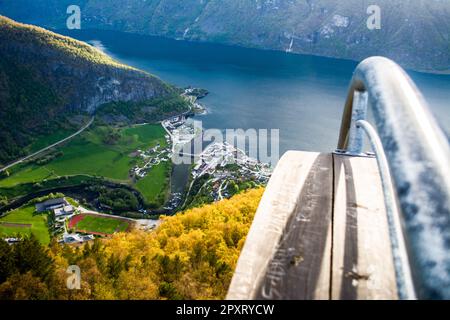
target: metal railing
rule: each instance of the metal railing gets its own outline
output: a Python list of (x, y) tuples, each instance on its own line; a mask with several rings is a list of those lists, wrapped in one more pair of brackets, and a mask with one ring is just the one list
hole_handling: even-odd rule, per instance
[[(369, 137), (379, 165), (390, 228), (390, 232), (400, 298), (407, 299), (450, 299), (450, 150), (449, 141), (430, 112), (426, 102), (412, 81), (402, 68), (392, 61), (382, 57), (371, 57), (360, 63), (354, 73), (343, 115), (337, 153), (352, 155), (363, 155), (363, 139), (365, 133)], [(375, 124), (375, 129), (366, 120), (368, 108), (372, 111)]]

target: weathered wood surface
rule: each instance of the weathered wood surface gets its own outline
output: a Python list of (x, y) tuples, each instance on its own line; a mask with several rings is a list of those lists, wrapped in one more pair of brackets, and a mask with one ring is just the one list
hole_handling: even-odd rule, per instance
[(329, 154), (291, 151), (285, 154), (278, 164), (267, 187), (256, 214), (240, 257), (226, 299), (395, 299), (397, 296), (387, 222), (378, 170), (375, 159), (336, 156)]
[(287, 152), (279, 162), (269, 183), (259, 206), (238, 263), (228, 294), (227, 299), (329, 299), (330, 271), (332, 190), (333, 169), (331, 154), (299, 152)]
[(333, 234), (332, 295), (332, 299), (352, 300), (357, 299), (397, 299), (396, 281), (389, 235), (388, 224), (383, 195), (376, 159), (372, 158), (351, 157), (334, 155), (335, 183)]

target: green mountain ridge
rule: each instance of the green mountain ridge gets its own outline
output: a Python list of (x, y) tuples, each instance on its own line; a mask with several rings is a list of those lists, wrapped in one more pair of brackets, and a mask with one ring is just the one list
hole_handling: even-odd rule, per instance
[[(213, 42), (249, 47), (356, 60), (361, 60), (369, 56), (378, 55), (386, 56), (409, 68), (421, 71), (445, 73), (450, 71), (450, 1), (432, 0), (379, 0), (375, 3), (370, 0), (230, 0), (224, 1), (218, 0), (74, 0), (0, 0), (0, 12), (19, 20), (54, 28), (66, 28), (66, 10), (69, 5), (77, 5), (81, 7), (82, 29), (102, 29), (161, 36), (178, 39)], [(375, 4), (381, 9), (381, 30), (371, 30), (367, 29), (368, 7)]]
[(0, 163), (5, 163), (24, 155), (26, 147), (35, 141), (37, 137), (49, 135), (61, 131), (74, 132), (80, 128), (88, 115), (93, 114), (100, 105), (112, 102), (138, 102), (167, 97), (172, 97), (177, 94), (175, 89), (148, 73), (120, 64), (98, 50), (82, 42), (33, 26), (21, 24), (0, 15), (0, 142)]

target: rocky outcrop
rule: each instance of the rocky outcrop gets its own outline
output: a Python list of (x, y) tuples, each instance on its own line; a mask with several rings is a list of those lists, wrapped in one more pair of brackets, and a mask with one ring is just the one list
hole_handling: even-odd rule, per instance
[(120, 64), (91, 46), (67, 37), (61, 36), (43, 29), (19, 24), (0, 16), (0, 53), (3, 59), (9, 60), (14, 64), (33, 73), (33, 77), (40, 79), (65, 102), (63, 108), (73, 111), (77, 110), (91, 113), (102, 104), (113, 101), (136, 101), (145, 100), (165, 95), (174, 90), (159, 79), (145, 72)]

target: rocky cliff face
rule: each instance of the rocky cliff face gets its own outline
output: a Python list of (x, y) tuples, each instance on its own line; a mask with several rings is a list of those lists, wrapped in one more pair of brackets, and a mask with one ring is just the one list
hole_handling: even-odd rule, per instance
[(32, 72), (34, 77), (42, 80), (65, 101), (64, 108), (89, 112), (93, 112), (97, 106), (107, 102), (116, 101), (136, 101), (149, 99), (169, 93), (172, 89), (154, 76), (118, 63), (96, 49), (88, 45), (70, 38), (61, 36), (42, 29), (16, 23), (4, 17), (0, 17), (0, 55), (5, 60), (10, 60), (13, 64)]
[(159, 80), (142, 72), (133, 70), (124, 70), (104, 66), (98, 67), (94, 71), (88, 67), (81, 69), (79, 64), (72, 64), (69, 62), (58, 61), (47, 64), (48, 69), (43, 72), (43, 78), (53, 78), (60, 79), (55, 82), (55, 90), (59, 92), (65, 92), (67, 102), (66, 107), (73, 110), (79, 110), (93, 113), (97, 107), (105, 103), (116, 101), (142, 101), (166, 95), (172, 90), (166, 85)]
[[(82, 28), (98, 28), (165, 36), (180, 39), (217, 42), (252, 47), (359, 60), (372, 55), (382, 55), (392, 58), (407, 67), (419, 70), (436, 72), (450, 71), (450, 0), (340, 0), (140, 0), (0, 0), (0, 11), (15, 18), (52, 27), (64, 27), (67, 16), (65, 10), (69, 4), (78, 4), (81, 8)], [(381, 30), (371, 30), (367, 29), (367, 9), (373, 3), (381, 8)]]

